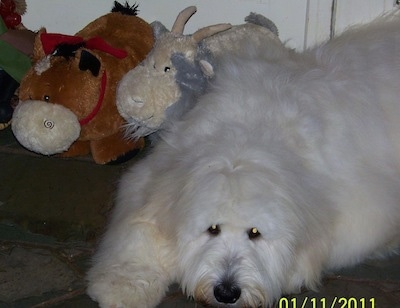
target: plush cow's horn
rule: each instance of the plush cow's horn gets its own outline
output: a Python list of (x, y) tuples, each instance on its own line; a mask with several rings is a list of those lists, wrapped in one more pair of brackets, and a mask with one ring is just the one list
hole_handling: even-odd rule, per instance
[(232, 28), (232, 25), (228, 23), (222, 23), (224, 24), (219, 24), (206, 27), (200, 29), (193, 33), (192, 38), (193, 38), (195, 42), (199, 42), (203, 39), (211, 36), (215, 34), (229, 29)]
[(188, 7), (179, 13), (172, 27), (171, 32), (175, 34), (183, 34), (184, 27), (186, 23), (189, 19), (197, 10), (196, 6), (192, 6)]

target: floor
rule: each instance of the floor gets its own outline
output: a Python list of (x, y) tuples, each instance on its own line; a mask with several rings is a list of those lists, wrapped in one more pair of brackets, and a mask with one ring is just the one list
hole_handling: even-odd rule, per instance
[[(121, 165), (103, 166), (94, 164), (90, 158), (68, 159), (40, 156), (29, 152), (20, 147), (13, 137), (11, 129), (0, 130), (0, 307), (98, 307), (85, 293), (84, 275), (95, 246), (96, 241), (102, 232), (109, 213), (113, 206), (113, 195), (119, 175), (131, 164), (141, 156)], [(341, 272), (329, 274), (324, 280), (319, 293), (305, 291), (298, 295), (281, 299), (275, 306), (288, 308), (307, 307), (360, 307), (364, 308), (383, 307), (400, 307), (400, 256), (388, 260), (371, 262)], [(180, 307), (202, 307), (182, 296), (177, 287), (172, 287), (168, 296), (159, 307), (165, 308)]]

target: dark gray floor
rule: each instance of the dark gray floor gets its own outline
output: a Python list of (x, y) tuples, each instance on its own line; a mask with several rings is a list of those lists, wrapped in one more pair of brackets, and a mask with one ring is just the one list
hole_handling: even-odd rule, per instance
[[(124, 164), (112, 166), (102, 166), (94, 164), (90, 158), (74, 159), (64, 159), (35, 155), (21, 148), (14, 139), (11, 130), (8, 128), (0, 131), (0, 307), (98, 307), (85, 294), (84, 274), (94, 248), (96, 240), (103, 230), (109, 212), (113, 205), (113, 193), (120, 175), (134, 160)], [(284, 308), (311, 307), (360, 307), (364, 308), (381, 307), (387, 308), (400, 307), (400, 256), (391, 259), (364, 264), (351, 269), (330, 275), (324, 280), (319, 293), (305, 292), (288, 299), (283, 299), (275, 306)], [(160, 306), (164, 308), (181, 307), (200, 307), (183, 296), (175, 287)]]

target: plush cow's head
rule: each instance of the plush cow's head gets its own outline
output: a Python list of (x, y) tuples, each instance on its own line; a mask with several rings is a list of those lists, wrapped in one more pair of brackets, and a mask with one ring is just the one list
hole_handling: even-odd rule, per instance
[(153, 23), (153, 29), (156, 40), (152, 50), (145, 60), (138, 66), (126, 74), (120, 82), (117, 91), (117, 106), (120, 113), (128, 122), (128, 132), (130, 136), (137, 137), (148, 135), (160, 129), (167, 119), (174, 120), (190, 108), (194, 101), (193, 97), (202, 93), (206, 87), (207, 78), (212, 76), (212, 55), (205, 49), (199, 49), (204, 38), (208, 37), (214, 34), (231, 28), (231, 24), (221, 24), (201, 29), (191, 35), (183, 35), (184, 26), (188, 19), (196, 12), (196, 8), (192, 6), (182, 11), (178, 16), (170, 32), (158, 22)]

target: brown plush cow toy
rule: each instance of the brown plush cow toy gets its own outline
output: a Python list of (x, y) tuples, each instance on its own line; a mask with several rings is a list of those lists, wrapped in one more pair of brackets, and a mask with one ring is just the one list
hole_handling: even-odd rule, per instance
[(12, 129), (18, 141), (29, 150), (46, 155), (59, 154), (64, 157), (81, 156), (91, 153), (95, 162), (101, 164), (119, 161), (131, 156), (144, 146), (144, 140), (127, 140), (124, 136), (124, 121), (119, 114), (116, 107), (116, 87), (122, 76), (142, 61), (153, 47), (153, 32), (151, 26), (137, 16), (137, 6), (122, 5), (116, 2), (112, 12), (97, 19), (73, 36), (46, 33), (46, 29), (41, 29), (36, 38), (34, 49), (34, 64), (22, 80), (20, 87), (20, 102), (14, 112), (12, 122)]

